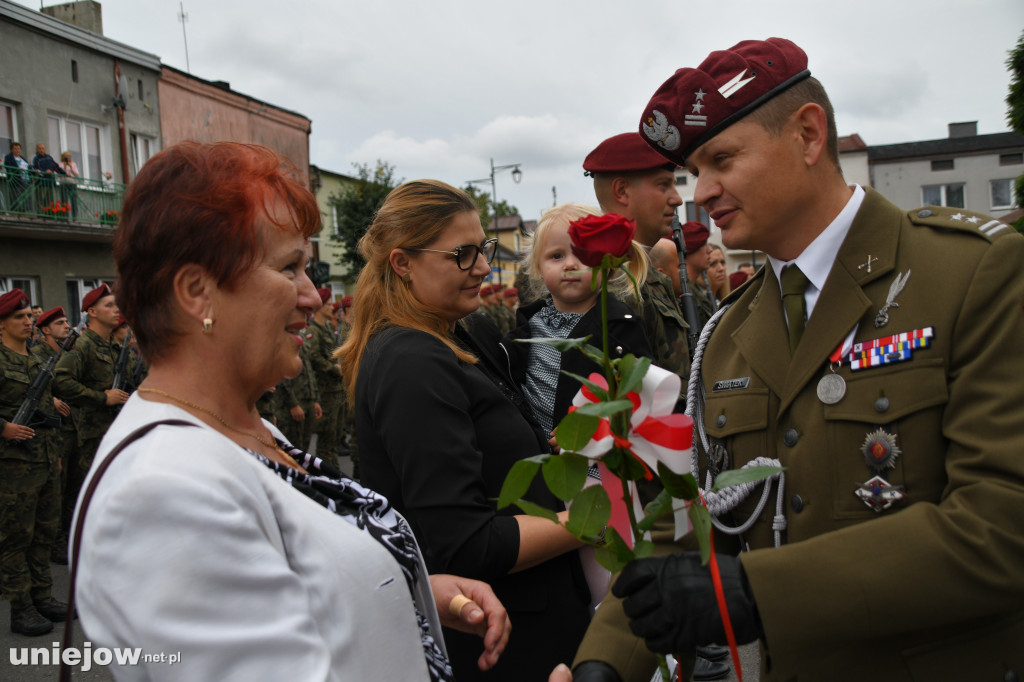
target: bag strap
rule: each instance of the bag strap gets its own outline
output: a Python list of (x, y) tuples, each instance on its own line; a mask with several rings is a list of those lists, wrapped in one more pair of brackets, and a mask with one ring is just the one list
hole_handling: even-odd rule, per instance
[[(74, 529), (71, 559), (71, 568), (65, 624), (61, 651), (66, 650), (72, 642), (73, 620), (75, 609), (75, 591), (82, 532), (87, 510), (98, 483), (117, 455), (133, 442), (137, 440), (159, 425), (196, 426), (191, 422), (174, 419), (169, 419), (148, 423), (134, 430), (115, 446), (99, 464), (83, 493)], [(71, 682), (71, 667), (65, 664), (62, 655), (59, 681)]]

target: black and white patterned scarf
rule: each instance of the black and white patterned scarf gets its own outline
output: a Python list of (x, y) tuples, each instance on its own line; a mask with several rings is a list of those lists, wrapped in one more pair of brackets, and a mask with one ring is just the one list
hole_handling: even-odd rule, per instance
[[(561, 352), (553, 347), (543, 344), (530, 344), (527, 368), (523, 389), (537, 423), (549, 434), (554, 428), (553, 413), (557, 385), (560, 377), (561, 359)], [(531, 338), (568, 338), (572, 331), (583, 316), (581, 313), (563, 313), (558, 311), (549, 299), (546, 305), (535, 313), (529, 320)]]
[(249, 450), (254, 456), (295, 489), (370, 535), (389, 551), (401, 568), (411, 594), (427, 667), (431, 680), (435, 682), (452, 682), (454, 678), (450, 662), (436, 641), (430, 629), (429, 622), (415, 601), (415, 585), (427, 576), (420, 575), (419, 555), (416, 540), (406, 521), (397, 514), (386, 498), (361, 485), (345, 475), (334, 466), (285, 442), (277, 441), (279, 446), (309, 473), (304, 474), (292, 468), (270, 460), (260, 453)]

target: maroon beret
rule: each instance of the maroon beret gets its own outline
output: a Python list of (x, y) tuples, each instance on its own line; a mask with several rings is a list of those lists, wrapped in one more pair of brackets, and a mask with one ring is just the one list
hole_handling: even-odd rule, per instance
[(770, 38), (764, 41), (742, 41), (728, 50), (712, 52), (697, 68), (681, 68), (657, 90), (644, 110), (639, 127), (644, 139), (663, 156), (680, 165), (684, 164), (687, 157), (702, 144), (770, 99), (796, 83), (810, 76), (804, 51), (788, 39)]
[(119, 313), (117, 322), (114, 327), (114, 330), (116, 330), (123, 326), (127, 324), (127, 321), (123, 314)]
[(45, 327), (56, 320), (68, 317), (62, 307), (59, 306), (45, 312), (38, 317), (36, 321), (36, 326), (39, 328)]
[(112, 295), (112, 292), (109, 286), (105, 282), (103, 284), (87, 293), (83, 298), (82, 303), (82, 311), (86, 311), (102, 298), (108, 295)]
[(29, 306), (29, 302), (27, 296), (19, 289), (16, 288), (0, 296), (0, 317), (6, 317), (16, 311)]
[(320, 288), (316, 290), (320, 298), (323, 305), (331, 298), (332, 293), (330, 289), (326, 288)]
[(603, 172), (619, 172), (623, 173), (648, 171), (663, 167), (674, 168), (675, 164), (669, 162), (660, 154), (652, 149), (637, 132), (618, 134), (603, 141), (585, 158), (583, 165), (585, 175)]
[(343, 303), (341, 302), (334, 302), (331, 307), (332, 312), (337, 312), (338, 309), (343, 307)]
[(353, 298), (350, 294), (343, 297), (341, 302), (343, 307), (347, 309), (348, 308), (352, 307), (353, 303)]
[(486, 296), (490, 295), (494, 293), (494, 287), (490, 285), (486, 285), (481, 287), (479, 294), (481, 296)]
[(518, 288), (510, 287), (504, 290), (504, 297), (509, 298), (518, 296)]
[(682, 224), (682, 230), (687, 254), (692, 254), (706, 244), (710, 235), (708, 227), (701, 223), (696, 221), (690, 221)]
[(730, 290), (734, 290), (749, 279), (749, 276), (746, 272), (738, 271), (729, 275)]

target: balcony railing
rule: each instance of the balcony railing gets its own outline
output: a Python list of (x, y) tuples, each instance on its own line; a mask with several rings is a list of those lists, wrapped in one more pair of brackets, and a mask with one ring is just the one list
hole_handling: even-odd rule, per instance
[(26, 172), (6, 166), (0, 166), (0, 214), (23, 216), (48, 220), (116, 226), (119, 221), (126, 185), (86, 178), (69, 178), (58, 175), (43, 175), (33, 171)]

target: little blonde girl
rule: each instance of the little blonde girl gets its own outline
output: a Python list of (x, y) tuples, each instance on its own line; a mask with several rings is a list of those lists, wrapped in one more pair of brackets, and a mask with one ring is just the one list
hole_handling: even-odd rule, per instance
[[(529, 297), (539, 299), (519, 309), (517, 327), (501, 341), (509, 357), (512, 379), (520, 385), (536, 422), (549, 434), (565, 415), (580, 387), (580, 382), (564, 374), (563, 370), (585, 377), (601, 368), (579, 351), (573, 350), (563, 353), (545, 344), (513, 343), (518, 338), (580, 338), (590, 335), (590, 344), (601, 347), (600, 289), (591, 289), (592, 271), (573, 254), (568, 229), (571, 222), (587, 215), (602, 215), (598, 209), (582, 204), (566, 203), (549, 210), (539, 221), (523, 264), (529, 280)], [(642, 323), (633, 310), (620, 300), (633, 286), (628, 277), (620, 271), (609, 283), (608, 311), (609, 351), (613, 359), (631, 353), (639, 357), (652, 355)], [(609, 575), (594, 559), (591, 548), (582, 548), (581, 557), (595, 608), (607, 590)], [(646, 272), (645, 253), (634, 241), (628, 267), (641, 285)]]

